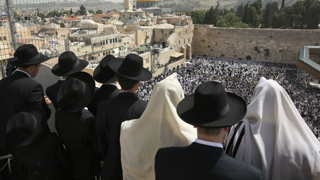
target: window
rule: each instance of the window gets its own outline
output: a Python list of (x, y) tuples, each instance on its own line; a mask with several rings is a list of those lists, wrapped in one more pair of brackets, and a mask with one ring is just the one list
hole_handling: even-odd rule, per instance
[(2, 41), (2, 37), (0, 37), (0, 41)]
[(188, 38), (188, 42), (190, 42), (190, 38)]
[(5, 37), (4, 35), (3, 40), (7, 40), (6, 35)]
[(185, 38), (184, 40), (184, 45), (185, 43)]
[(180, 44), (180, 39), (179, 41), (179, 46)]

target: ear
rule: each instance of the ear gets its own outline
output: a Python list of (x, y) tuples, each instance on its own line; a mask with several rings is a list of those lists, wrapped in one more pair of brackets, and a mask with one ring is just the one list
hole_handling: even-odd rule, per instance
[(194, 126), (194, 128), (197, 128), (197, 126)]
[(223, 129), (226, 131), (230, 130), (229, 129), (229, 127), (224, 127)]

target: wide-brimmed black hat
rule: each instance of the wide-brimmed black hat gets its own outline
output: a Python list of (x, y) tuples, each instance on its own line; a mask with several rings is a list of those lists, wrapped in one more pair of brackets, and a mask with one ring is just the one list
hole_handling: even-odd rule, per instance
[(100, 61), (99, 66), (96, 67), (93, 73), (93, 77), (97, 82), (104, 83), (108, 83), (116, 81), (117, 77), (117, 75), (113, 70), (112, 71), (108, 65), (108, 63), (112, 60), (116, 58), (112, 55), (107, 55)]
[(50, 58), (38, 52), (37, 48), (32, 44), (26, 44), (17, 48), (17, 49), (14, 54), (14, 57), (10, 59), (10, 64), (14, 66), (15, 66), (24, 65), (22, 66), (28, 65), (32, 65), (39, 64), (46, 61)]
[(57, 95), (57, 100), (58, 104), (62, 110), (72, 113), (80, 111), (89, 104), (92, 98), (95, 91), (95, 83), (91, 75), (87, 73), (83, 72), (79, 72), (77, 73), (72, 75), (67, 78), (60, 88)]
[(114, 71), (120, 75), (126, 77), (126, 78), (138, 81), (146, 81), (151, 79), (152, 78), (152, 74), (147, 69), (143, 68), (143, 58), (135, 54), (128, 54), (123, 60), (121, 59), (116, 59), (109, 62), (109, 67)]
[(234, 94), (225, 92), (225, 90), (220, 82), (206, 82), (197, 87), (195, 93), (188, 96), (179, 103), (177, 107), (177, 112), (180, 118), (187, 123), (195, 126), (202, 127), (226, 127), (231, 126), (242, 120), (246, 113), (247, 108), (246, 103), (242, 98)]
[(29, 108), (22, 111), (13, 116), (8, 120), (6, 128), (6, 137), (9, 142), (10, 143), (17, 146), (25, 146), (30, 144), (40, 137), (45, 128), (46, 125), (45, 114), (42, 109), (35, 107), (29, 107)]
[(52, 73), (57, 76), (68, 76), (77, 72), (79, 72), (85, 68), (88, 64), (88, 61), (78, 59), (74, 53), (70, 51), (65, 51), (60, 55), (58, 59), (58, 63), (51, 69)]

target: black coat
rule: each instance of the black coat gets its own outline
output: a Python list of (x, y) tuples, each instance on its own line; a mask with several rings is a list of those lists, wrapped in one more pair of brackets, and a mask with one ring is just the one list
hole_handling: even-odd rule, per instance
[(28, 180), (65, 180), (70, 179), (66, 176), (69, 171), (69, 166), (67, 160), (67, 155), (60, 141), (55, 133), (46, 132), (37, 140), (29, 145), (21, 147), (11, 145), (12, 153), (13, 157), (18, 168), (17, 168), (20, 175), (23, 179)]
[(190, 146), (184, 147), (175, 147), (163, 148), (158, 151), (156, 155), (155, 162), (155, 170), (156, 180), (175, 180), (179, 179), (188, 180), (193, 180), (197, 179), (202, 180), (233, 180), (237, 179), (242, 180), (257, 180), (261, 179), (261, 171), (254, 167), (243, 162), (233, 158), (225, 154), (223, 149), (215, 147), (204, 145), (196, 143), (192, 143)]
[(66, 80), (58, 80), (57, 83), (56, 83), (52, 85), (47, 87), (46, 92), (47, 97), (52, 101), (52, 103), (56, 110), (60, 108), (57, 102), (57, 95), (59, 90), (61, 86), (65, 81)]
[(65, 146), (70, 160), (71, 168), (71, 173), (73, 178), (78, 179), (88, 180), (99, 174), (101, 168), (99, 151), (98, 147), (97, 136), (95, 130), (95, 124), (96, 118), (87, 110), (83, 110), (79, 112), (73, 113), (69, 113), (60, 109), (55, 112), (55, 126), (58, 133), (62, 141)]
[(111, 85), (103, 85), (97, 90), (96, 90), (94, 95), (89, 105), (87, 106), (89, 111), (96, 117), (97, 115), (97, 108), (100, 102), (114, 98), (119, 94), (120, 90), (115, 86), (110, 84)]
[(135, 94), (127, 92), (122, 92), (116, 97), (110, 100), (100, 103), (98, 107), (96, 128), (98, 136), (100, 152), (104, 158), (104, 163), (102, 168), (101, 175), (102, 179), (107, 180), (120, 180), (123, 178), (122, 171), (121, 163), (120, 140), (119, 142), (120, 135), (120, 131), (121, 123), (126, 120), (136, 119), (140, 117), (145, 109), (147, 104), (147, 102), (139, 99)]
[(5, 135), (5, 130), (7, 121), (11, 116), (16, 114), (23, 108), (33, 105), (43, 109), (46, 114), (46, 119), (50, 119), (51, 111), (45, 103), (42, 85), (38, 82), (32, 79), (26, 74), (22, 72), (17, 71), (10, 76), (0, 80), (0, 149), (7, 150), (6, 146)]

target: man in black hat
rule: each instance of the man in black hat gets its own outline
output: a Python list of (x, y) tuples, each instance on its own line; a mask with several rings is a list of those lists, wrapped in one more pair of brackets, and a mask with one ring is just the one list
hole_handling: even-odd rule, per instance
[[(12, 66), (16, 66), (17, 68), (12, 74), (12, 75), (0, 80), (0, 144), (0, 156), (8, 154), (8, 151), (5, 136), (5, 129), (7, 121), (9, 117), (15, 114), (25, 107), (32, 105), (36, 106), (43, 109), (46, 114), (46, 119), (50, 119), (51, 111), (48, 107), (46, 102), (44, 98), (43, 89), (41, 84), (31, 78), (35, 77), (37, 74), (42, 63), (50, 58), (39, 53), (34, 45), (30, 44), (26, 44), (19, 47), (14, 54), (14, 56), (12, 59), (8, 60)], [(5, 171), (1, 171), (2, 174)]]
[(63, 83), (58, 92), (57, 101), (60, 108), (55, 112), (55, 126), (60, 137), (67, 150), (69, 156), (71, 167), (71, 173), (73, 180), (92, 180), (99, 175), (101, 169), (99, 148), (95, 128), (95, 123), (96, 119), (88, 110), (84, 109), (90, 102), (95, 90), (95, 82), (90, 74), (83, 72), (79, 72), (68, 77), (65, 83)]
[(67, 180), (67, 174), (70, 172), (67, 160), (67, 155), (57, 135), (48, 131), (47, 128), (46, 118), (44, 112), (39, 108), (31, 106), (24, 109), (9, 119), (5, 130), (13, 158), (16, 164), (15, 167), (17, 167), (15, 172), (13, 172), (15, 176), (20, 176), (16, 179), (30, 179), (63, 180)]
[[(46, 115), (46, 119), (49, 119), (51, 112), (46, 103), (44, 97), (42, 85), (33, 79), (37, 74), (42, 63), (50, 58), (39, 53), (34, 45), (30, 44), (26, 44), (19, 47), (14, 54), (14, 58), (10, 60), (12, 65), (18, 67), (16, 71), (10, 76), (0, 80), (0, 113), (1, 115), (0, 128), (4, 128), (9, 117), (20, 111), (23, 107), (26, 107), (32, 105), (36, 106), (44, 110)], [(6, 130), (2, 129), (0, 137), (0, 150), (7, 150), (5, 144), (5, 131)]]
[(97, 115), (97, 108), (99, 103), (106, 100), (111, 99), (115, 97), (119, 94), (120, 91), (117, 86), (117, 76), (115, 72), (111, 70), (107, 63), (116, 58), (112, 55), (108, 55), (102, 59), (99, 64), (94, 71), (93, 76), (93, 77), (97, 82), (102, 83), (102, 86), (97, 90), (96, 91), (89, 105), (87, 106), (89, 111), (95, 116)]
[(146, 81), (152, 79), (152, 74), (147, 69), (143, 68), (143, 60), (140, 56), (133, 54), (129, 54), (123, 59), (115, 59), (109, 63), (109, 67), (118, 74), (118, 81), (121, 87), (121, 92), (114, 98), (103, 102), (98, 105), (96, 129), (98, 136), (100, 152), (104, 160), (104, 162), (101, 173), (102, 180), (119, 180), (123, 179), (121, 163), (120, 148), (120, 144), (119, 140), (121, 123), (126, 120), (135, 119), (140, 118), (147, 105), (147, 102), (139, 99), (135, 93), (139, 86), (139, 81)]
[(199, 179), (204, 180), (214, 179), (223, 180), (233, 179), (246, 180), (256, 180), (261, 179), (261, 171), (250, 165), (228, 156), (224, 152), (222, 143), (226, 137), (229, 127), (240, 121), (245, 116), (246, 110), (246, 102), (240, 97), (231, 93), (226, 93), (220, 82), (206, 82), (197, 87), (195, 93), (188, 96), (179, 103), (177, 107), (177, 112), (180, 118), (187, 123), (194, 125), (197, 129), (198, 139), (193, 143), (186, 147), (176, 147), (162, 148), (157, 152), (155, 160), (155, 172), (157, 180), (174, 180), (178, 179), (189, 180)]
[(88, 62), (84, 60), (78, 59), (74, 53), (70, 51), (64, 51), (59, 57), (58, 62), (51, 70), (51, 71), (54, 75), (62, 77), (58, 80), (58, 82), (52, 85), (47, 87), (46, 92), (46, 94), (52, 102), (52, 103), (56, 110), (60, 107), (58, 106), (57, 101), (57, 94), (60, 87), (64, 82), (68, 76), (81, 71), (82, 70), (88, 65)]

